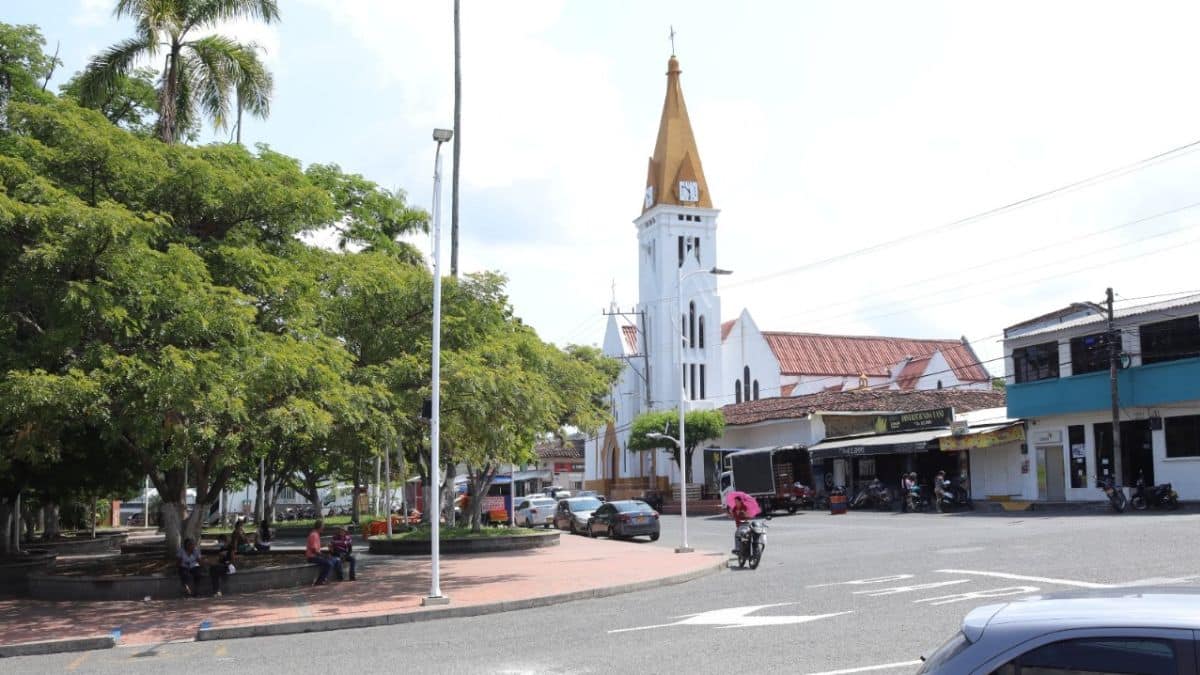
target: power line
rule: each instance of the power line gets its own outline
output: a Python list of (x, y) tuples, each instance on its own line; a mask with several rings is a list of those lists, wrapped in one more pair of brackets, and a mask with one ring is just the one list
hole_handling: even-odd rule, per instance
[(968, 225), (990, 217), (1018, 209), (1064, 194), (1137, 171), (1161, 162), (1180, 157), (1200, 149), (1200, 139), (1191, 142), (1127, 165), (1099, 173), (1054, 189), (1045, 191), (944, 224), (820, 260), (752, 278), (745, 281), (728, 284), (727, 289), (756, 283), (806, 270), (814, 269), (859, 255), (876, 251), (908, 241), (919, 239)]

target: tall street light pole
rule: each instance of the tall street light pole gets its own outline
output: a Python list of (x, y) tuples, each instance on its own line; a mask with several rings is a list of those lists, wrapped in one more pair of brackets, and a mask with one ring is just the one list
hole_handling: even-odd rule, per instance
[(434, 483), (431, 498), (430, 520), (431, 526), (431, 586), (429, 596), (422, 599), (422, 605), (441, 605), (449, 603), (449, 598), (443, 595), (440, 588), (440, 456), (440, 341), (441, 323), (440, 224), (441, 202), (441, 146), (452, 139), (453, 131), (444, 129), (435, 129), (432, 134), (436, 144), (432, 213), (434, 242), (433, 249), (433, 295), (432, 364), (430, 437), (431, 455), (430, 473)]
[[(686, 447), (685, 417), (686, 413), (685, 406), (688, 399), (684, 346), (685, 342), (690, 346), (689, 337), (685, 329), (678, 342), (679, 354), (680, 379), (681, 385), (679, 407), (679, 437), (676, 441), (680, 457), (681, 479), (681, 504), (682, 536), (681, 545), (675, 549), (675, 553), (688, 553), (693, 551), (688, 542), (687, 499), (688, 467)], [(684, 279), (698, 274), (729, 275), (733, 271), (713, 267), (706, 269), (699, 269), (683, 274), (682, 265), (677, 268), (677, 316), (682, 316), (682, 283)]]

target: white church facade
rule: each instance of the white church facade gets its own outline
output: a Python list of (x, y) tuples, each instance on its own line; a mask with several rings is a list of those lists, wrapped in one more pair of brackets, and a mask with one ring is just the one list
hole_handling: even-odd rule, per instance
[[(614, 302), (603, 341), (604, 354), (623, 360), (626, 365), (612, 391), (613, 422), (586, 443), (584, 484), (617, 499), (635, 495), (645, 489), (664, 489), (679, 482), (679, 470), (665, 451), (645, 452), (626, 450), (632, 420), (644, 412), (677, 409), (682, 398), (688, 410), (716, 408), (740, 402), (868, 387), (903, 390), (942, 389), (991, 389), (991, 379), (966, 340), (932, 340), (762, 331), (747, 310), (724, 322), (718, 288), (717, 233), (719, 210), (714, 208), (682, 93), (679, 62), (673, 55), (668, 62), (667, 87), (655, 147), (649, 163), (641, 213), (634, 221), (638, 242), (639, 298), (633, 311), (618, 312)], [(689, 466), (689, 485), (704, 481), (703, 466)]]

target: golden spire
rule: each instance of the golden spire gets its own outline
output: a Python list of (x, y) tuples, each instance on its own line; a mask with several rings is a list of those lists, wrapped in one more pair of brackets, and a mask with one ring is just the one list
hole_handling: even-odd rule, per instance
[[(712, 208), (711, 196), (707, 187), (698, 150), (688, 115), (680, 83), (680, 69), (678, 60), (673, 54), (668, 61), (667, 88), (654, 152), (649, 162), (647, 186), (652, 192), (652, 199), (644, 211), (657, 204), (668, 204)], [(680, 194), (680, 182), (695, 183), (698, 189), (698, 195)], [(683, 200), (692, 197), (690, 201)]]

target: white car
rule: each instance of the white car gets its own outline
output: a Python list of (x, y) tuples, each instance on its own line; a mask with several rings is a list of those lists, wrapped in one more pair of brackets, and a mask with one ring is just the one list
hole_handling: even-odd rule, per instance
[(515, 520), (517, 524), (530, 528), (538, 526), (549, 528), (553, 522), (557, 502), (553, 498), (536, 496), (530, 498), (526, 498), (519, 501), (515, 513)]

